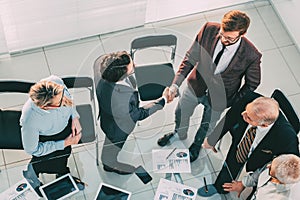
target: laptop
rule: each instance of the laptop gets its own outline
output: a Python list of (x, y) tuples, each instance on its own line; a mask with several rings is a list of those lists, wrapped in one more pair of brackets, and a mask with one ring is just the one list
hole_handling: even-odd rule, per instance
[(75, 194), (80, 191), (79, 190), (75, 182), (70, 174), (66, 174), (58, 178), (53, 181), (41, 186), (40, 185), (39, 191), (40, 189), (41, 193), (46, 200), (62, 200)]
[(121, 189), (111, 185), (105, 183), (101, 183), (98, 189), (95, 197), (94, 200), (130, 200), (131, 196), (131, 192)]

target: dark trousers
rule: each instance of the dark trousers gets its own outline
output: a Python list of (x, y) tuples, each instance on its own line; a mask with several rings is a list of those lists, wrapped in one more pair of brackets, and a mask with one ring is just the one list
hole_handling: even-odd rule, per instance
[(225, 193), (229, 193), (224, 191), (222, 185), (225, 183), (231, 183), (233, 179), (235, 180), (240, 173), (244, 165), (244, 163), (238, 163), (236, 157), (236, 150), (238, 149), (231, 147), (228, 153), (225, 161), (219, 174), (218, 175), (216, 180), (214, 184), (218, 192), (223, 194)]
[[(35, 172), (38, 177), (40, 173), (58, 174), (62, 175), (70, 172), (69, 168), (67, 167), (68, 159), (71, 153), (71, 146), (67, 146), (69, 147), (64, 148), (64, 150), (59, 150), (43, 156), (37, 157), (38, 156), (33, 156), (30, 162), (32, 165)], [(65, 129), (61, 132), (55, 135), (49, 136), (40, 136), (39, 138), (39, 142), (54, 141), (63, 140), (67, 137), (72, 133), (71, 124), (72, 124), (72, 120), (70, 119), (68, 124)]]
[(120, 152), (122, 149), (129, 135), (125, 133), (122, 133), (120, 132), (117, 137), (110, 138), (110, 140), (106, 135), (102, 151), (101, 160), (103, 164), (112, 168), (117, 169), (124, 172), (133, 172), (135, 169), (136, 168), (126, 163), (122, 163), (118, 162), (117, 157)]

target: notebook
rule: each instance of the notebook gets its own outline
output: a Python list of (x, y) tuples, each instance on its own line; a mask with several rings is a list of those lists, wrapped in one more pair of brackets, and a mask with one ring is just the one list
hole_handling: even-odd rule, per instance
[(124, 190), (108, 184), (102, 183), (101, 183), (98, 189), (95, 197), (94, 200), (130, 200), (131, 196), (131, 192)]
[(66, 174), (58, 178), (53, 181), (41, 186), (39, 188), (43, 196), (46, 200), (61, 200), (71, 196), (78, 192), (79, 192), (79, 190), (75, 182), (70, 174)]

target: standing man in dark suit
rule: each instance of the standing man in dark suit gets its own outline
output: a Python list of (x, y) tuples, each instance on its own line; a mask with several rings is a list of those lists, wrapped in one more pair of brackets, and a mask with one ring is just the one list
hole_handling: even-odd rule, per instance
[(95, 63), (98, 67), (101, 77), (97, 85), (96, 91), (99, 107), (100, 121), (101, 127), (105, 134), (106, 135), (102, 151), (101, 159), (103, 164), (103, 170), (110, 172), (114, 172), (120, 174), (130, 174), (135, 171), (135, 167), (129, 164), (119, 162), (117, 157), (129, 135), (135, 127), (137, 121), (145, 119), (157, 111), (163, 108), (167, 102), (168, 88), (164, 90), (162, 97), (142, 107), (139, 106), (139, 101), (138, 92), (134, 86), (134, 81), (133, 77), (129, 78), (134, 72), (134, 64), (129, 54), (125, 51), (113, 53), (104, 55), (97, 59)]
[[(187, 52), (182, 62), (170, 88), (169, 101), (172, 101), (177, 93), (179, 87), (187, 76), (188, 86), (184, 90), (182, 95), (178, 103), (175, 113), (175, 130), (165, 135), (158, 140), (158, 145), (163, 146), (169, 143), (171, 138), (177, 133), (180, 139), (183, 140), (187, 138), (187, 132), (189, 125), (189, 121), (197, 105), (202, 104), (204, 107), (201, 124), (197, 132), (193, 144), (189, 147), (191, 163), (197, 159), (199, 154), (200, 149), (207, 132), (211, 132), (224, 109), (236, 102), (249, 91), (254, 91), (260, 83), (261, 77), (261, 71), (260, 67), (261, 59), (261, 54), (249, 40), (244, 37), (250, 24), (250, 19), (246, 14), (240, 11), (234, 10), (225, 14), (221, 24), (209, 22), (205, 24), (197, 35), (191, 47)], [(242, 79), (244, 79), (244, 83), (242, 86)]]
[[(221, 120), (211, 134), (204, 140), (203, 147), (212, 149), (215, 144), (229, 131), (232, 137), (232, 142), (224, 164), (214, 184), (209, 186), (211, 192), (207, 193), (202, 187), (198, 191), (199, 196), (208, 196), (217, 192), (220, 193), (226, 193), (222, 187), (223, 184), (235, 180), (245, 164), (246, 164), (246, 172), (254, 171), (262, 167), (269, 162), (276, 156), (283, 154), (294, 154), (299, 156), (299, 143), (296, 132), (280, 111), (277, 101), (268, 97), (262, 97), (258, 93), (251, 92), (246, 95), (227, 112), (225, 117)], [(254, 136), (248, 131), (254, 128)]]

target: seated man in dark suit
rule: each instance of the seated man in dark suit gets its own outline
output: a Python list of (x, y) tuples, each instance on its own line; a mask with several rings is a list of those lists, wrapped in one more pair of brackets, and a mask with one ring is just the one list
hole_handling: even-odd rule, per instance
[(214, 184), (208, 187), (212, 190), (207, 193), (201, 187), (198, 191), (199, 196), (207, 196), (217, 193), (228, 193), (221, 188), (223, 184), (235, 180), (245, 164), (246, 164), (246, 172), (254, 171), (262, 167), (276, 156), (283, 154), (292, 154), (299, 155), (299, 142), (296, 132), (280, 111), (277, 101), (271, 98), (265, 97), (253, 92), (250, 92), (229, 110), (226, 115), (218, 124), (212, 133), (204, 140), (203, 147), (213, 149), (215, 144), (229, 131), (232, 137), (232, 142), (224, 164)]
[(123, 51), (122, 52), (110, 53), (99, 58), (99, 69), (101, 74), (101, 78), (98, 83), (96, 90), (98, 100), (100, 116), (100, 121), (101, 127), (105, 134), (106, 135), (101, 157), (104, 171), (113, 172), (120, 174), (129, 174), (135, 172), (135, 167), (124, 163), (118, 162), (117, 157), (130, 133), (132, 132), (137, 122), (146, 118), (157, 111), (163, 108), (166, 102), (169, 88), (166, 88), (161, 98), (142, 107), (139, 106), (139, 96), (138, 92), (133, 85), (134, 80), (130, 79), (134, 71), (134, 64), (130, 56), (127, 52)]

